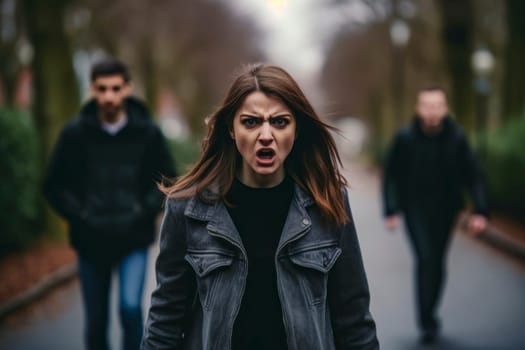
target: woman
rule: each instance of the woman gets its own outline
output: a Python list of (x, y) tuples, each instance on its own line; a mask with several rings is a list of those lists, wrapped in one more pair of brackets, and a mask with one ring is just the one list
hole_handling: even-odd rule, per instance
[(338, 169), (340, 160), (327, 125), (321, 121), (293, 78), (280, 67), (259, 64), (250, 66), (234, 80), (221, 106), (208, 120), (208, 134), (203, 144), (203, 154), (195, 166), (172, 186), (162, 188), (168, 197), (161, 231), (160, 250), (156, 265), (158, 286), (153, 295), (142, 349), (266, 349), (270, 350), (379, 349), (374, 322), (369, 312), (369, 293), (357, 239), (345, 190), (345, 181)]

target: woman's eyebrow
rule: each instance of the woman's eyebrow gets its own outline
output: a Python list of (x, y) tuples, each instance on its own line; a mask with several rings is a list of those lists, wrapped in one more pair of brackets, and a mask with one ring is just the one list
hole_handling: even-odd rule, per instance
[(292, 117), (292, 114), (288, 112), (282, 112), (280, 113), (275, 113), (275, 114), (270, 116), (270, 118), (283, 117)]
[[(279, 112), (269, 116), (269, 118), (286, 117), (291, 117), (293, 116), (292, 113), (283, 111), (284, 112)], [(240, 117), (247, 117), (260, 118), (264, 118), (264, 116), (254, 113), (252, 113), (244, 112), (240, 114)]]
[(240, 117), (245, 117), (258, 118), (262, 118), (264, 117), (260, 115), (253, 113), (255, 114), (246, 113), (242, 113), (241, 112)]

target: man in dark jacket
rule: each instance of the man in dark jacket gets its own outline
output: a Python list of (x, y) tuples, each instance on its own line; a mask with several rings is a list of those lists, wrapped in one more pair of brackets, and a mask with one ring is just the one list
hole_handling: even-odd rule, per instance
[(463, 196), (465, 189), (470, 193), (474, 208), (468, 220), (468, 230), (473, 234), (478, 234), (486, 228), (488, 211), (485, 188), (479, 164), (469, 146), (465, 135), (448, 114), (447, 98), (443, 88), (431, 87), (419, 90), (416, 108), (416, 117), (411, 125), (400, 130), (395, 137), (385, 164), (383, 188), (385, 224), (388, 229), (393, 230), (400, 226), (400, 213), (404, 214), (407, 231), (416, 260), (416, 267), (418, 322), (422, 332), (422, 343), (431, 343), (435, 341), (440, 325), (435, 313), (445, 279), (445, 258), (451, 231), (458, 213), (464, 205)]
[(94, 65), (91, 74), (91, 90), (93, 98), (82, 109), (79, 116), (65, 126), (60, 135), (52, 155), (44, 188), (46, 196), (52, 207), (69, 222), (70, 240), (78, 255), (78, 267), (86, 319), (85, 338), (87, 349), (107, 350), (108, 302), (112, 270), (117, 267), (119, 275), (119, 302), (120, 316), (123, 332), (124, 349), (138, 349), (142, 335), (143, 323), (141, 306), (148, 247), (155, 238), (155, 219), (160, 209), (163, 196), (156, 187), (156, 182), (161, 180), (161, 175), (174, 176), (174, 166), (165, 141), (159, 129), (153, 122), (143, 103), (130, 96), (131, 86), (128, 70), (121, 62), (109, 59)]

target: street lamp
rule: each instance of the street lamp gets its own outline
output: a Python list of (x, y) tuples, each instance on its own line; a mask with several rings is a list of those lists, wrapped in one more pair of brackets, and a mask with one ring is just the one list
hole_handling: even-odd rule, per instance
[(404, 92), (405, 86), (404, 82), (405, 68), (405, 49), (410, 39), (411, 33), (410, 27), (405, 20), (398, 18), (394, 18), (391, 23), (389, 30), (390, 38), (392, 46), (392, 92), (394, 112), (397, 122), (401, 122), (405, 116), (404, 115)]
[(491, 74), (494, 67), (494, 58), (492, 54), (488, 49), (484, 48), (479, 48), (475, 50), (472, 56), (472, 65), (475, 72), (480, 76), (487, 76)]
[(478, 48), (473, 53), (471, 59), (472, 68), (475, 74), (474, 88), (476, 93), (477, 120), (478, 138), (478, 145), (481, 146), (480, 149), (484, 154), (487, 139), (483, 140), (486, 142), (481, 142), (482, 132), (487, 136), (488, 116), (488, 104), (491, 87), (490, 84), (490, 77), (495, 65), (493, 54), (486, 48)]
[(407, 23), (403, 20), (399, 19), (395, 19), (392, 23), (390, 27), (390, 37), (393, 44), (397, 47), (405, 47), (408, 42), (410, 38), (410, 28)]

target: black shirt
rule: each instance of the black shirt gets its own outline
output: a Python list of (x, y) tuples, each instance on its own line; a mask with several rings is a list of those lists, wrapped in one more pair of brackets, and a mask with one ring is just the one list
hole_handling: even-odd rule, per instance
[(458, 211), (464, 206), (464, 191), (470, 192), (475, 212), (484, 215), (488, 215), (488, 205), (483, 172), (479, 163), (469, 145), (466, 136), (463, 131), (449, 116), (443, 120), (441, 129), (437, 134), (427, 135), (423, 130), (420, 117), (416, 117), (411, 125), (403, 128), (397, 133), (385, 163), (383, 182), (384, 214), (388, 216), (400, 212), (406, 213), (415, 209), (456, 216)]
[(286, 178), (278, 185), (271, 188), (251, 188), (235, 180), (226, 198), (232, 206), (228, 210), (239, 233), (248, 256), (248, 274), (242, 302), (234, 327), (232, 343), (232, 350), (287, 350), (287, 345), (282, 313), (277, 287), (275, 264), (275, 255), (284, 224), (287, 216), (294, 191), (293, 180)]

